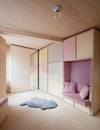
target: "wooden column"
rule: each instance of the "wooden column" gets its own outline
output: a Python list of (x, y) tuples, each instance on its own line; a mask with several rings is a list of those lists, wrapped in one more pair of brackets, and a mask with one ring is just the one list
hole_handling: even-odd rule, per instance
[(0, 98), (3, 97), (7, 96), (6, 95), (6, 42), (1, 36), (0, 39)]

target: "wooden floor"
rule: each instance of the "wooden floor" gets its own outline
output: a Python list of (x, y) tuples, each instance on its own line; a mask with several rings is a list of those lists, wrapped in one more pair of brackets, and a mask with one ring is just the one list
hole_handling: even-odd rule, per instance
[[(65, 102), (61, 99), (38, 90), (34, 90), (36, 91), (31, 91), (13, 94), (8, 95), (8, 100), (9, 104), (8, 109), (8, 116), (5, 120), (0, 127), (0, 130), (100, 130), (100, 112), (98, 113), (93, 117), (88, 115), (69, 104)], [(58, 105), (57, 108), (54, 109), (42, 110), (38, 108), (30, 108), (26, 106), (19, 106), (20, 104), (21, 103), (30, 99), (34, 97), (44, 97), (48, 99), (52, 99), (56, 101)]]

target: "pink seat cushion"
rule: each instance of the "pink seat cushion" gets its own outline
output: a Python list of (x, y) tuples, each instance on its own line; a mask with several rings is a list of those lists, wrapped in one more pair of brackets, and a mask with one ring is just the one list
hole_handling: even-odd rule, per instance
[(81, 104), (85, 106), (89, 105), (90, 103), (89, 99), (82, 99), (78, 93), (67, 93), (63, 91), (62, 94), (64, 97), (71, 99), (71, 100)]
[(9, 99), (6, 98), (0, 98), (0, 107)]
[(84, 86), (79, 95), (80, 95), (81, 98), (84, 99), (88, 97), (89, 95), (89, 87), (86, 85), (84, 85)]
[(72, 93), (76, 93), (77, 85), (76, 87), (76, 82), (64, 82), (64, 92)]

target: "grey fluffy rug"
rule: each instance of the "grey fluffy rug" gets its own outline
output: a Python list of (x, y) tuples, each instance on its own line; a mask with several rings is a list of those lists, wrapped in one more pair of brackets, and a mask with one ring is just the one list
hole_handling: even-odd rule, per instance
[(25, 102), (19, 105), (22, 106), (28, 105), (30, 107), (36, 108), (40, 108), (41, 110), (50, 109), (57, 107), (57, 106), (56, 102), (52, 100), (48, 100), (44, 98), (40, 98), (36, 97), (32, 98), (32, 99)]

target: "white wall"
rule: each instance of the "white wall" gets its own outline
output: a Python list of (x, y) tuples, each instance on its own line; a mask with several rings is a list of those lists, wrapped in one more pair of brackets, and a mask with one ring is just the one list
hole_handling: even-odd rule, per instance
[(20, 47), (14, 46), (12, 45), (10, 50), (12, 51), (10, 53), (11, 57), (11, 61), (10, 65), (11, 69), (10, 81), (11, 93), (17, 92), (26, 91), (31, 89), (30, 82), (30, 56), (34, 51), (30, 49)]
[(6, 95), (6, 42), (1, 36), (0, 39), (0, 98), (3, 97), (7, 96)]

